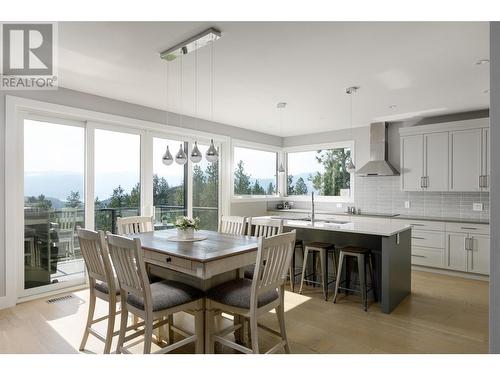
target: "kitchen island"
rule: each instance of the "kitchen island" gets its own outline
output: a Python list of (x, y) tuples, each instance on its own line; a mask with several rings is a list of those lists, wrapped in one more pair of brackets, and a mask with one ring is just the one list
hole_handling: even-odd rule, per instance
[[(403, 224), (387, 224), (348, 222), (337, 221), (331, 222), (321, 220), (311, 221), (291, 219), (284, 219), (284, 231), (296, 230), (298, 239), (305, 241), (317, 241), (333, 243), (338, 248), (349, 245), (365, 247), (371, 249), (373, 255), (375, 286), (380, 303), (381, 311), (389, 314), (407, 296), (411, 293), (411, 228)], [(272, 218), (268, 216), (261, 218)]]

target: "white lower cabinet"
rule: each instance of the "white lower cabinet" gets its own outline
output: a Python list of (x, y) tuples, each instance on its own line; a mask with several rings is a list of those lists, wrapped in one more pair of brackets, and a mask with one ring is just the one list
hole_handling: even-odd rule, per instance
[(482, 274), (489, 275), (490, 253), (490, 237), (486, 235), (471, 235), (470, 245), (470, 249), (468, 252), (468, 272), (472, 272)]
[(466, 241), (469, 235), (461, 233), (447, 233), (447, 244), (445, 258), (445, 267), (451, 269), (466, 272), (467, 270), (467, 258)]
[(412, 245), (412, 264), (415, 265), (442, 268), (443, 266), (443, 249), (429, 248), (420, 247)]
[(447, 242), (445, 258), (445, 267), (449, 269), (485, 275), (489, 275), (490, 253), (490, 237), (487, 235), (482, 235), (467, 233), (447, 233)]

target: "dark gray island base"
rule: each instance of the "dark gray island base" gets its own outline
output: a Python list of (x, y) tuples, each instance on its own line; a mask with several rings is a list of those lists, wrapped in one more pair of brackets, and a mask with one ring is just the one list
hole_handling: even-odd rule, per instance
[(285, 231), (297, 230), (297, 238), (306, 241), (317, 241), (333, 243), (338, 248), (349, 245), (362, 246), (372, 250), (375, 282), (375, 286), (382, 313), (391, 313), (405, 297), (411, 293), (411, 228), (405, 228), (391, 235), (357, 233), (331, 229), (321, 229), (316, 227), (302, 228), (295, 225), (293, 221), (285, 221)]

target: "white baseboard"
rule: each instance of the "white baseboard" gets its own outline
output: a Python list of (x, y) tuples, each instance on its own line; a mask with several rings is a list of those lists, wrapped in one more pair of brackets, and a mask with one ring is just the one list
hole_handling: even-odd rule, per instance
[(489, 281), (489, 276), (458, 271), (452, 270), (442, 269), (422, 266), (412, 265), (412, 270), (446, 275), (465, 278), (469, 279), (485, 281)]
[(30, 301), (38, 299), (41, 299), (58, 295), (88, 288), (88, 284), (81, 284), (77, 285), (66, 288), (55, 290), (24, 297), (18, 298), (17, 303), (21, 303)]

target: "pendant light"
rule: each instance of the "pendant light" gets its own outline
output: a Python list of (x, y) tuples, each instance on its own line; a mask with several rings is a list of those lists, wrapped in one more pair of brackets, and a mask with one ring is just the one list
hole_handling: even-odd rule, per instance
[[(350, 96), (350, 126), (351, 140), (352, 138), (353, 108), (353, 96), (359, 88), (360, 87), (354, 86), (353, 86), (346, 89), (346, 93)], [(352, 160), (352, 153), (347, 166), (347, 171), (351, 174), (353, 174), (356, 170), (356, 168)]]
[[(181, 104), (180, 123), (180, 128), (182, 128), (182, 124), (183, 114), (182, 116), (183, 108), (183, 54), (181, 54), (180, 69), (180, 100)], [(188, 160), (187, 156), (183, 148), (183, 143), (180, 143), (180, 148), (178, 152), (175, 157), (175, 160), (177, 164), (182, 165), (186, 164)]]
[[(214, 40), (212, 40), (211, 45), (211, 52), (210, 56), (211, 60), (211, 73), (210, 77), (211, 95), (211, 121), (213, 121), (213, 110), (214, 104), (213, 106), (214, 98), (213, 100), (214, 94), (213, 86), (214, 66), (214, 59), (213, 54), (214, 56), (213, 50)], [(217, 150), (212, 139), (209, 147), (206, 153), (206, 160), (212, 163), (217, 162), (219, 155)]]
[[(277, 108), (279, 112), (279, 134), (281, 138), (282, 130), (282, 114), (287, 104), (286, 102), (280, 102), (277, 104)], [(278, 173), (282, 174), (286, 172), (285, 171), (283, 164), (283, 162), (281, 159), (280, 164), (278, 169)]]
[[(194, 98), (195, 104), (195, 130), (197, 130), (198, 112), (198, 102), (197, 104), (198, 96), (198, 66), (197, 68), (198, 60), (198, 51), (197, 41), (195, 44), (195, 62), (194, 66), (195, 72), (195, 100)], [(202, 159), (202, 155), (198, 148), (197, 143), (195, 140), (194, 145), (194, 146), (191, 152), (190, 157), (191, 162), (195, 164), (200, 162)]]
[(169, 147), (167, 144), (167, 148), (165, 153), (162, 158), (162, 161), (164, 165), (168, 166), (172, 164), (174, 160), (172, 155), (170, 152)]
[[(169, 148), (168, 144), (167, 147), (162, 159), (163, 164), (167, 166), (172, 165), (172, 164), (174, 160)], [(169, 64), (166, 64), (167, 92), (166, 91), (167, 101), (167, 116), (166, 121), (167, 119), (167, 125), (169, 125), (169, 93), (168, 95), (169, 89), (168, 87), (169, 83)]]

